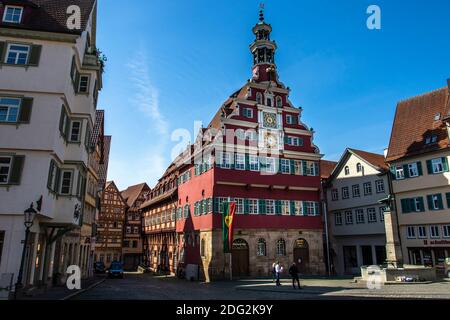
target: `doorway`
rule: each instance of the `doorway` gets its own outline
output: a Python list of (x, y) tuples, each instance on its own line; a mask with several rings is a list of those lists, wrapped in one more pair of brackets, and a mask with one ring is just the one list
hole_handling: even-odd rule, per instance
[(294, 246), (293, 254), (294, 256), (294, 260), (296, 263), (300, 274), (306, 274), (310, 272), (309, 264), (310, 264), (309, 250), (309, 246), (308, 242), (304, 239), (299, 239), (295, 241)]
[(233, 241), (232, 252), (232, 268), (233, 276), (240, 277), (244, 277), (249, 275), (249, 248), (248, 244), (245, 240), (241, 239), (237, 239)]

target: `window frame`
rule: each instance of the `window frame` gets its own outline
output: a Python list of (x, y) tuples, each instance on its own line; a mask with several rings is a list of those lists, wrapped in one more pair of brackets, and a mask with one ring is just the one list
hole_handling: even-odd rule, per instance
[(403, 180), (405, 179), (405, 175), (404, 170), (402, 166), (397, 166), (395, 169), (395, 176), (396, 180)]
[[(89, 94), (90, 92), (90, 87), (91, 75), (89, 74), (79, 74), (79, 79), (78, 84), (77, 93), (84, 94)], [(82, 78), (87, 78), (86, 89), (86, 91), (82, 91), (81, 88)]]
[[(345, 211), (345, 224), (348, 225), (352, 225), (354, 224), (354, 220), (353, 213), (352, 211)], [(351, 217), (351, 219), (348, 219), (348, 217)]]
[[(417, 235), (419, 239), (426, 239), (428, 238), (427, 233), (426, 227), (424, 226), (417, 226)], [(422, 231), (424, 232), (421, 232)]]
[(416, 162), (412, 163), (407, 164), (408, 172), (408, 177), (410, 178), (414, 178), (419, 176), (419, 170)]
[(352, 197), (355, 198), (360, 198), (361, 196), (361, 194), (359, 184), (354, 184), (356, 185), (352, 185)]
[(417, 239), (416, 228), (415, 226), (407, 226), (407, 227), (406, 231), (407, 239)]
[[(7, 108), (7, 111), (5, 120), (0, 120), (1, 125), (2, 124), (14, 124), (19, 122), (20, 112), (23, 99), (21, 98), (2, 96), (0, 96), (0, 103), (0, 107), (5, 108)], [(17, 111), (16, 116), (14, 121), (7, 121), (10, 116), (11, 109), (17, 109)], [(17, 106), (13, 104), (9, 103), (2, 103), (3, 98), (5, 100), (15, 100), (19, 103), (18, 104)]]
[(250, 171), (255, 171), (259, 172), (260, 170), (260, 161), (258, 156), (254, 155), (249, 155), (249, 167)]
[(235, 164), (234, 168), (237, 170), (245, 170), (246, 166), (246, 159), (245, 154), (236, 153), (235, 156)]
[(9, 163), (7, 166), (3, 164), (0, 164), (0, 168), (3, 167), (8, 167), (8, 172), (6, 177), (6, 181), (4, 182), (0, 182), (0, 185), (8, 185), (10, 180), (11, 173), (13, 164), (13, 156), (5, 155), (0, 155), (0, 158), (7, 158), (9, 159)]
[(280, 162), (280, 172), (283, 174), (291, 174), (291, 164), (290, 159), (281, 159)]
[(253, 117), (253, 110), (254, 109), (245, 107), (244, 109), (243, 107), (243, 117), (250, 119), (254, 118)]
[[(429, 228), (430, 234), (430, 238), (433, 239), (439, 239), (440, 237), (440, 232), (439, 228), (440, 229), (438, 225), (430, 225)], [(433, 230), (438, 232), (437, 233), (436, 235), (433, 235)]]
[(339, 199), (339, 192), (337, 188), (335, 188), (331, 190), (331, 195), (332, 201), (338, 201)]
[(362, 184), (364, 185), (363, 186), (364, 196), (368, 196), (373, 194), (372, 185), (372, 183), (370, 182), (366, 182)]
[(335, 225), (337, 226), (341, 226), (343, 225), (343, 221), (342, 212), (336, 212), (335, 214), (334, 212), (335, 221)]
[[(380, 179), (375, 181), (376, 192), (377, 194), (382, 193), (386, 192), (385, 191), (384, 180), (382, 179)], [(382, 190), (378, 187), (382, 186)]]
[[(24, 8), (20, 6), (8, 5), (7, 4), (4, 8), (3, 16), (2, 18), (2, 22), (7, 23), (17, 24), (21, 24), (23, 16)], [(20, 9), (20, 13), (19, 20), (17, 21), (6, 20), (6, 17), (8, 13), (8, 9)], [(14, 12), (13, 15), (14, 17)]]
[[(32, 46), (29, 44), (12, 42), (8, 42), (7, 44), (5, 56), (3, 63), (10, 66), (27, 66), (29, 61)], [(27, 47), (27, 53), (26, 62), (23, 64), (16, 63), (18, 62), (19, 53), (23, 53), (23, 51), (13, 50), (11, 48), (11, 46), (16, 46)], [(17, 54), (15, 58), (15, 63), (8, 63), (10, 51), (15, 51)]]
[(356, 224), (363, 224), (365, 223), (365, 219), (364, 210), (362, 209), (356, 209), (355, 212), (356, 220)]
[(349, 199), (350, 197), (349, 187), (345, 186), (347, 187), (342, 187), (341, 191), (342, 195), (342, 199)]
[(367, 211), (367, 215), (368, 223), (375, 223), (379, 220), (377, 220), (376, 209), (374, 208), (368, 208)]
[[(83, 120), (81, 119), (74, 119), (70, 120), (70, 127), (68, 141), (70, 143), (81, 143), (81, 139), (83, 126)], [(74, 126), (73, 128), (74, 123), (79, 123), (79, 127), (78, 140), (73, 140), (73, 132)]]
[[(442, 158), (434, 158), (436, 159), (431, 159), (431, 163), (432, 169), (433, 174), (437, 174), (442, 173), (445, 171), (444, 168), (444, 162), (443, 164)], [(441, 168), (441, 170), (440, 171), (436, 171), (436, 166), (440, 166)], [(439, 163), (435, 163), (438, 161), (439, 161)]]
[[(72, 169), (61, 169), (60, 172), (60, 182), (58, 188), (58, 194), (62, 195), (63, 196), (71, 196), (72, 194), (74, 178), (74, 170)], [(70, 180), (70, 184), (69, 188), (68, 193), (64, 193), (62, 192), (64, 180), (64, 174), (66, 173), (70, 173), (71, 175)]]
[(442, 232), (443, 238), (450, 238), (450, 225), (443, 225), (442, 228)]

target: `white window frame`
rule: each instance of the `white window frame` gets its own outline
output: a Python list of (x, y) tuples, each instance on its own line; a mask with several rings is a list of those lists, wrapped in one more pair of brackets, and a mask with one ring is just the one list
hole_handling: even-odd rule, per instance
[(249, 119), (253, 118), (253, 109), (249, 108), (243, 108), (243, 115), (245, 118), (249, 118)]
[[(86, 74), (80, 74), (80, 76), (78, 86), (78, 92), (81, 93), (88, 94), (90, 91), (90, 75)], [(87, 78), (86, 90), (84, 91), (81, 90), (82, 77), (83, 78)]]
[(284, 215), (290, 215), (290, 201), (286, 200), (282, 200), (281, 203), (281, 214)]
[[(348, 225), (352, 225), (354, 224), (354, 220), (353, 213), (352, 211), (345, 211), (345, 224)], [(352, 217), (349, 219), (347, 218)]]
[(374, 208), (368, 208), (367, 210), (368, 222), (371, 223), (376, 223), (377, 221), (376, 209)]
[(427, 231), (425, 226), (417, 226), (417, 230), (419, 232), (417, 232), (419, 240), (420, 239), (427, 239)]
[(264, 159), (265, 166), (264, 167), (260, 167), (261, 171), (263, 171), (269, 173), (276, 173), (276, 159), (271, 157), (264, 157), (266, 158), (261, 158), (262, 161)]
[[(8, 43), (8, 47), (7, 48), (4, 62), (5, 64), (14, 65), (21, 65), (19, 66), (27, 65), (29, 60), (31, 48), (30, 45), (14, 43)], [(20, 53), (24, 53), (24, 51), (16, 50), (15, 49), (13, 50), (10, 48), (13, 46), (18, 46), (22, 47), (27, 48), (27, 55), (26, 62), (23, 64), (19, 64), (18, 61), (19, 55)], [(11, 52), (15, 52), (16, 54), (15, 60), (14, 63), (8, 63), (9, 57), (9, 56)]]
[(357, 198), (361, 197), (360, 189), (359, 184), (355, 184), (357, 185), (352, 185), (352, 196), (353, 198)]
[(363, 184), (364, 195), (367, 196), (372, 195), (372, 186), (371, 182), (367, 182)]
[(348, 187), (342, 187), (341, 191), (342, 193), (342, 199), (348, 199), (350, 198), (349, 189)]
[(268, 199), (267, 201), (266, 199), (266, 214), (269, 215), (274, 215), (275, 213), (275, 201), (273, 200)]
[(444, 166), (441, 158), (431, 159), (432, 169), (433, 173), (436, 174), (444, 172)]
[(432, 198), (433, 210), (438, 210), (440, 209), (439, 204), (439, 199), (437, 194), (435, 194), (431, 195)]
[[(60, 173), (61, 176), (59, 188), (59, 194), (62, 195), (71, 195), (73, 186), (74, 176), (74, 171), (70, 169), (62, 169)], [(68, 193), (64, 193), (62, 192), (64, 180), (64, 174), (66, 173), (70, 173), (70, 182), (69, 189)]]
[[(6, 97), (0, 97), (0, 107), (5, 108), (7, 108), (7, 111), (5, 120), (0, 120), (0, 123), (17, 123), (19, 119), (20, 108), (21, 104), (21, 100), (20, 98)], [(14, 121), (9, 121), (9, 117), (11, 116), (11, 109), (16, 109), (16, 117)], [(7, 100), (15, 101), (18, 103), (16, 104), (9, 103), (5, 102), (1, 102)]]
[[(0, 182), (0, 185), (5, 185), (9, 183), (11, 173), (13, 158), (12, 156), (0, 156), (0, 158), (7, 159), (9, 159), (9, 164), (0, 164), (0, 168), (8, 168), (8, 172), (6, 175), (6, 181), (4, 182)], [(5, 175), (4, 173), (3, 175)]]
[(249, 167), (250, 171), (259, 171), (260, 169), (260, 164), (259, 157), (255, 155), (249, 155)]
[(236, 206), (236, 214), (243, 214), (244, 212), (244, 199), (242, 198), (234, 198), (233, 201), (235, 202)]
[(281, 159), (281, 172), (284, 174), (288, 174), (292, 173), (290, 171), (290, 160), (288, 159)]
[(226, 169), (230, 169), (231, 167), (231, 153), (225, 152), (224, 152), (220, 154), (221, 158), (220, 157), (221, 162), (220, 163), (220, 167)]
[(249, 214), (257, 215), (259, 213), (258, 200), (259, 199), (248, 199)]
[(236, 129), (235, 131), (235, 135), (238, 140), (244, 141), (246, 140), (246, 136), (245, 131), (244, 129)]
[[(24, 8), (19, 6), (6, 5), (4, 9), (4, 12), (2, 20), (3, 22), (8, 23), (20, 24), (22, 21), (23, 14)], [(20, 11), (19, 19), (18, 21), (10, 20), (6, 20), (8, 9), (19, 9)], [(13, 17), (15, 14), (14, 12)]]
[[(78, 143), (81, 142), (82, 130), (82, 120), (72, 120), (70, 123), (69, 141), (74, 143)], [(78, 135), (77, 140), (75, 140), (73, 139), (73, 135), (74, 123), (79, 123), (79, 131)]]
[(376, 192), (379, 193), (383, 193), (385, 192), (384, 181), (383, 179), (379, 179), (381, 180), (376, 180), (375, 182), (376, 188)]
[(286, 124), (293, 125), (294, 123), (294, 116), (288, 114), (287, 116), (286, 114)]
[(339, 194), (338, 189), (332, 189), (331, 192), (332, 201), (338, 201), (339, 199)]
[(336, 226), (340, 226), (343, 225), (343, 221), (342, 214), (341, 212), (337, 212), (333, 215), (335, 215), (335, 224)]
[(396, 166), (396, 180), (401, 180), (405, 179), (404, 170), (402, 166), (398, 166), (397, 168)]
[(442, 229), (443, 238), (450, 238), (450, 225), (444, 225), (443, 224)]
[(235, 169), (240, 170), (245, 170), (246, 164), (245, 158), (245, 154), (241, 154), (237, 153), (235, 155)]
[(356, 211), (355, 209), (356, 223), (359, 224), (363, 224), (365, 223), (365, 219), (364, 210), (362, 209), (357, 209)]
[(414, 239), (418, 238), (416, 236), (416, 230), (415, 226), (407, 226), (407, 239)]
[[(439, 226), (435, 225), (431, 225), (429, 226), (430, 234), (430, 238), (435, 239), (439, 239), (440, 237), (440, 235)], [(436, 233), (435, 236), (433, 231), (437, 231), (437, 235)]]

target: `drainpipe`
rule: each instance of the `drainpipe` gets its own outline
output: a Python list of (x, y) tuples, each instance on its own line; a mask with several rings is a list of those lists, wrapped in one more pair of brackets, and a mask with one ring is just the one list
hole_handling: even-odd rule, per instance
[(328, 221), (328, 214), (326, 201), (323, 201), (323, 211), (325, 219), (325, 234), (326, 238), (327, 256), (328, 276), (329, 277), (331, 277), (331, 273), (330, 246), (329, 238)]

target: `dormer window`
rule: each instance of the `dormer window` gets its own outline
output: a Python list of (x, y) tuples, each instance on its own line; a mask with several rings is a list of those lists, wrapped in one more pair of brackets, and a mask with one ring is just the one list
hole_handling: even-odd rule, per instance
[(256, 95), (256, 101), (258, 104), (262, 104), (262, 99), (263, 101), (262, 94), (259, 92), (257, 92)]
[(436, 143), (438, 139), (437, 135), (430, 135), (425, 138), (425, 144), (427, 145), (431, 144)]
[(13, 6), (6, 6), (4, 12), (3, 18), (3, 22), (10, 23), (17, 23), (17, 24), (21, 23), (23, 11), (23, 7)]
[(282, 98), (279, 96), (277, 96), (276, 99), (276, 107), (277, 107), (281, 108), (282, 106)]

